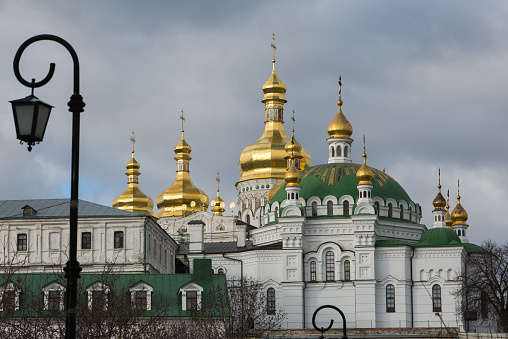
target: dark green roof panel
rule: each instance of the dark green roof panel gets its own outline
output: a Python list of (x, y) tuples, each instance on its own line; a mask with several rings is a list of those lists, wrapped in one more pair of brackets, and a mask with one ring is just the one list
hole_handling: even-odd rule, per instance
[(463, 245), (460, 239), (457, 234), (453, 230), (446, 228), (433, 228), (423, 233), (418, 243), (413, 246), (419, 247), (432, 246), (432, 247), (443, 246), (461, 246)]
[[(338, 198), (344, 195), (349, 195), (356, 199), (358, 194), (356, 173), (361, 166), (360, 164), (348, 163), (333, 163), (315, 166), (302, 171), (302, 179), (300, 183), (301, 188), (300, 197), (307, 199), (313, 196), (317, 196), (321, 199), (328, 195), (332, 195)], [(385, 200), (389, 198), (393, 198), (398, 202), (404, 199), (408, 204), (412, 201), (409, 196), (401, 186), (394, 179), (384, 172), (371, 167), (374, 175), (372, 182), (373, 186), (372, 193), (373, 197), (378, 196)], [(271, 202), (281, 202), (286, 199), (285, 185), (285, 181), (283, 180), (275, 186), (270, 193), (270, 198)]]

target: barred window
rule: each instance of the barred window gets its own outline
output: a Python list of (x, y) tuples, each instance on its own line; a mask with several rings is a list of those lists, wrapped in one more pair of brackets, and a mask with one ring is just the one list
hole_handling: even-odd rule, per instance
[(53, 311), (58, 311), (60, 310), (61, 298), (61, 292), (59, 291), (49, 291), (48, 294), (48, 310)]
[(349, 201), (345, 200), (343, 203), (343, 215), (345, 216), (349, 216)]
[(349, 260), (345, 260), (344, 263), (344, 280), (346, 281), (350, 281), (351, 279), (350, 265), (350, 261)]
[(317, 215), (317, 202), (313, 202), (312, 205), (312, 217), (316, 217)]
[(313, 282), (317, 281), (316, 264), (316, 262), (315, 261), (311, 261), (310, 264), (310, 280)]
[(386, 312), (395, 312), (395, 291), (394, 286), (390, 284), (386, 286)]
[(335, 279), (335, 272), (334, 263), (335, 265), (334, 258), (334, 254), (332, 251), (328, 251), (326, 254), (325, 258), (326, 268), (326, 281), (334, 281)]
[(267, 291), (267, 314), (272, 315), (270, 314), (275, 314), (275, 300), (276, 302), (275, 295), (275, 289), (270, 287)]

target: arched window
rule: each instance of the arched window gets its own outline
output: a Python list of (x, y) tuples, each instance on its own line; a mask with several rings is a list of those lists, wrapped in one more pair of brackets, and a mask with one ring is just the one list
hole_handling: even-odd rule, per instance
[(327, 216), (332, 216), (333, 214), (333, 203), (331, 200), (327, 202)]
[(433, 312), (440, 312), (442, 311), (441, 302), (441, 287), (438, 285), (436, 284), (432, 286), (432, 294), (433, 308)]
[(342, 149), (340, 145), (337, 147), (337, 156), (341, 156), (342, 155), (341, 152), (342, 154)]
[(393, 285), (390, 284), (386, 286), (386, 312), (395, 312), (395, 290)]
[(376, 212), (379, 217), (379, 215), (380, 205), (378, 201), (377, 200), (374, 204), (376, 207)]
[(325, 260), (326, 272), (326, 281), (334, 281), (335, 279), (335, 274), (334, 263), (335, 265), (334, 258), (334, 253), (331, 251), (327, 251), (329, 252), (326, 252)]
[(343, 203), (343, 215), (345, 216), (349, 216), (349, 201), (347, 200), (346, 199)]
[(351, 273), (350, 262), (349, 260), (345, 260), (344, 263), (344, 280), (346, 281), (350, 281), (351, 279)]
[(267, 289), (267, 313), (268, 315), (272, 315), (275, 314), (275, 289), (271, 287)]
[(388, 203), (388, 218), (392, 218), (393, 216), (393, 208), (391, 203)]
[(294, 200), (294, 192), (291, 192), (291, 200)]
[(225, 273), (223, 268), (219, 268), (217, 272), (219, 274), (224, 274)]
[(316, 217), (317, 215), (317, 202), (313, 202), (312, 205), (312, 217)]
[(277, 206), (275, 209), (275, 219), (277, 222), (279, 214), (279, 209)]
[(344, 157), (348, 157), (348, 148), (347, 145), (344, 149)]
[(250, 224), (250, 216), (251, 215), (247, 214), (246, 219), (246, 223), (249, 224)]
[(335, 157), (335, 150), (333, 146), (331, 148), (331, 156), (332, 158)]
[(404, 219), (404, 206), (402, 205), (400, 205), (400, 219)]
[(310, 281), (314, 282), (317, 281), (316, 263), (316, 261), (311, 261), (310, 264)]

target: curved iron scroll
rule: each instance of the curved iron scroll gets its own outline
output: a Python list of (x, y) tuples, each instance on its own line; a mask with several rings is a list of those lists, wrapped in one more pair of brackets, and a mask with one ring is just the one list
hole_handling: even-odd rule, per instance
[(314, 327), (316, 330), (321, 332), (321, 334), (320, 339), (324, 339), (324, 332), (330, 330), (333, 325), (334, 321), (332, 318), (329, 325), (327, 328), (320, 327), (322, 328), (318, 328), (315, 322), (315, 319), (319, 311), (325, 308), (331, 308), (339, 312), (342, 317), (343, 321), (343, 334), (342, 339), (346, 339), (348, 338), (346, 334), (346, 319), (344, 314), (338, 307), (331, 305), (323, 305), (316, 309), (316, 310), (313, 315), (312, 319), (312, 323)]
[(45, 78), (40, 81), (36, 82), (34, 81), (30, 82), (24, 79), (21, 75), (19, 69), (19, 62), (22, 54), (27, 47), (33, 43), (38, 41), (45, 40), (55, 41), (63, 46), (68, 50), (72, 57), (74, 66), (74, 94), (79, 94), (79, 63), (77, 55), (72, 46), (68, 42), (61, 38), (57, 36), (48, 34), (41, 34), (33, 37), (27, 40), (19, 47), (14, 59), (13, 64), (14, 72), (16, 77), (20, 83), (27, 87), (32, 88), (37, 88), (43, 86), (48, 83), (51, 79), (54, 73), (55, 69), (55, 63), (50, 63), (49, 71)]

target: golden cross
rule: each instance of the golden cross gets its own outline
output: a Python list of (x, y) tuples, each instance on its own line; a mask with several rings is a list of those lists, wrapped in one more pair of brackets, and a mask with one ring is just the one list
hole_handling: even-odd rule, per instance
[(184, 111), (183, 113), (183, 109), (182, 109), (180, 118), (182, 122), (182, 132), (184, 132), (184, 123), (185, 119), (183, 115)]
[(275, 52), (276, 48), (274, 35), (273, 33), (272, 42), (270, 45), (272, 47), (273, 53), (273, 58), (272, 62), (275, 62)]
[(132, 134), (131, 139), (130, 139), (132, 143), (132, 153), (134, 153), (134, 145), (136, 141), (134, 137), (134, 131), (133, 129)]
[(338, 81), (339, 87), (339, 100), (341, 100), (341, 74), (339, 77), (339, 83)]
[(439, 192), (441, 192), (440, 189), (441, 191), (440, 178), (440, 169), (439, 167), (438, 174), (438, 179), (439, 177), (438, 182), (438, 188)]
[(365, 139), (365, 135), (363, 135), (363, 141), (364, 149), (364, 153), (366, 153), (366, 146)]

